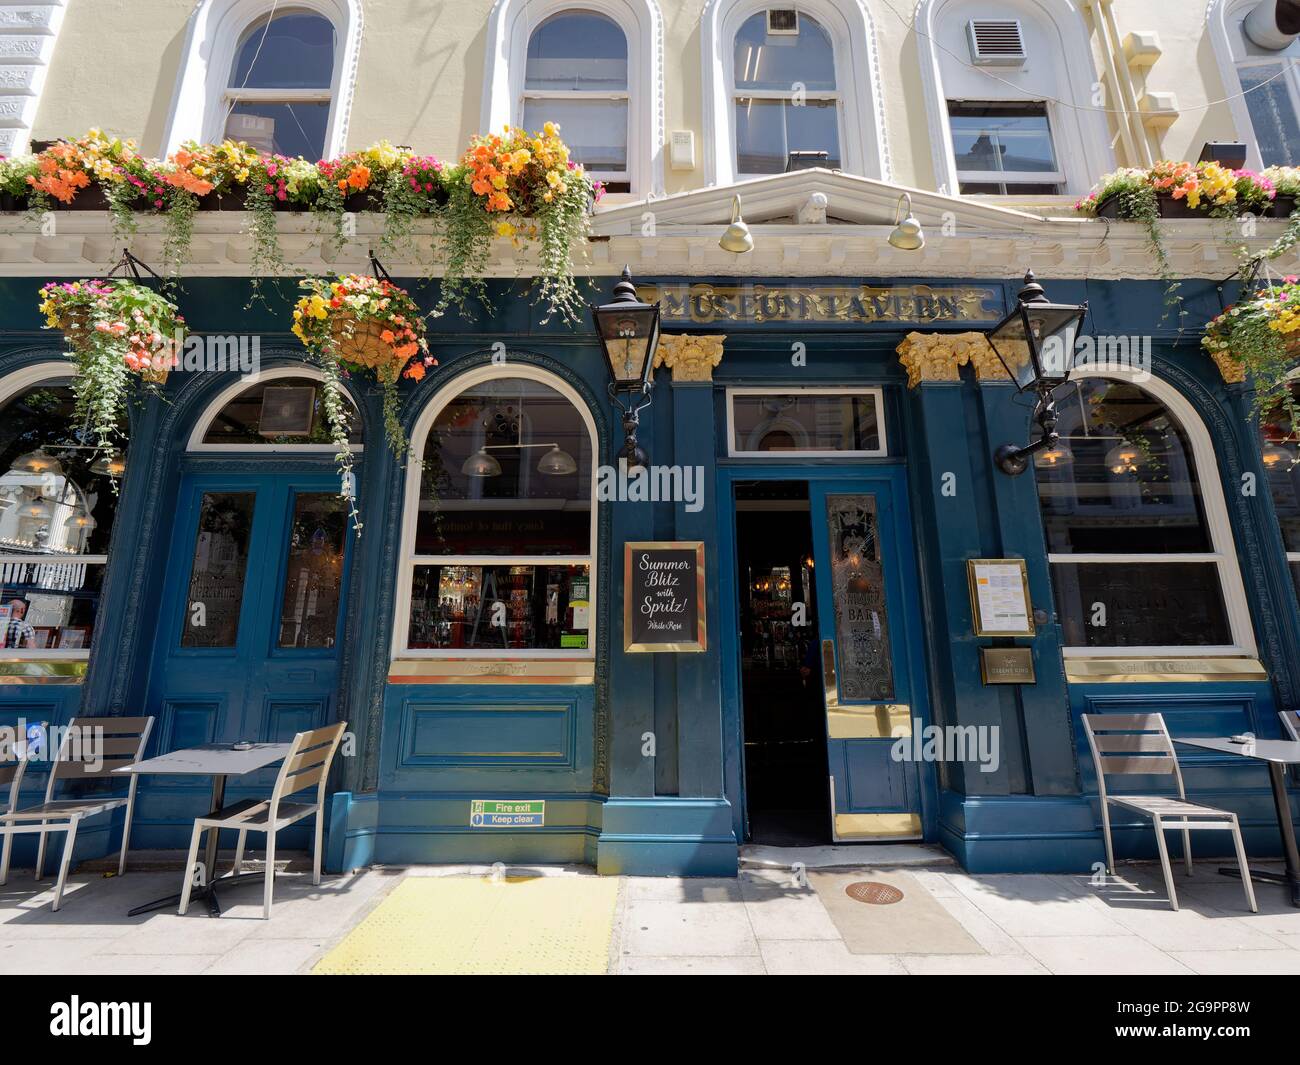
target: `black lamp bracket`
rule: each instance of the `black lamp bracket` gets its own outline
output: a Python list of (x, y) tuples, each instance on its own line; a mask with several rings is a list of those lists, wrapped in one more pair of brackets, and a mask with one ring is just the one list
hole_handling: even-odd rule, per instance
[(124, 247), (121, 256), (118, 261), (107, 274), (106, 278), (113, 278), (121, 272), (124, 277), (128, 272), (134, 280), (141, 280), (143, 276), (142, 271), (146, 272), (155, 279), (162, 280), (158, 273)]
[(1060, 438), (1056, 428), (1058, 421), (1056, 405), (1050, 390), (1043, 390), (1040, 394), (1034, 417), (1042, 430), (1042, 437), (1023, 446), (1007, 443), (998, 447), (993, 455), (1001, 471), (1010, 476), (1018, 476), (1027, 470), (1031, 459), (1039, 452), (1056, 445)]

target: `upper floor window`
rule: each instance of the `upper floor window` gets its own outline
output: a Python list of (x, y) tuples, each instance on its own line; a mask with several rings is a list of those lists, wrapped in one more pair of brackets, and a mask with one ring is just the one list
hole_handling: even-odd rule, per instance
[(628, 50), (626, 34), (612, 19), (591, 11), (570, 11), (551, 16), (533, 31), (528, 43), (522, 103), (522, 126), (537, 131), (548, 121), (558, 124), (575, 160), (598, 177), (615, 185), (628, 182)]
[(110, 536), (119, 496), (113, 478), (121, 478), (126, 466), (121, 454), (103, 455), (76, 430), (73, 415), (75, 399), (66, 368), (55, 365), (20, 372), (17, 384), (0, 386), (0, 436), (0, 598), (0, 646), (8, 657), (87, 658), (98, 614)]
[(948, 101), (948, 110), (959, 189), (962, 194), (1059, 194), (1064, 178), (1057, 159), (1046, 104), (1041, 102), (992, 102)]
[(557, 123), (574, 159), (606, 184), (607, 192), (643, 197), (662, 196), (664, 143), (663, 25), (657, 0), (496, 0), (488, 17), (480, 129), (498, 131), (507, 123), (536, 131), (548, 121)]
[(806, 0), (778, 5), (767, 0), (708, 0), (702, 18), (704, 130), (701, 144), (706, 184), (723, 186), (742, 179), (819, 166), (880, 180), (890, 180), (879, 82), (874, 29), (867, 6), (859, 0)]
[(1067, 650), (1075, 654), (1191, 652), (1239, 653), (1253, 644), (1214, 457), (1205, 430), (1182, 398), (1153, 380), (1141, 386), (1126, 379), (1090, 376), (1077, 380), (1058, 397), (1060, 443), (1035, 457), (1036, 476), (1056, 607)]
[(1101, 79), (1093, 60), (1089, 29), (1073, 0), (919, 0), (915, 20), (938, 189), (953, 194), (1024, 196), (1082, 194), (1099, 175), (1115, 168), (1107, 116), (1103, 108), (1066, 106), (1056, 101), (1089, 101)]
[(170, 153), (187, 140), (218, 142), (226, 137), (247, 142), (258, 150), (317, 160), (339, 154), (344, 146), (353, 85), (347, 73), (355, 69), (361, 29), (361, 0), (199, 0), (189, 22), (178, 91), (163, 142)]
[(395, 654), (422, 656), (500, 655), (589, 657), (594, 647), (594, 432), (590, 417), (565, 387), (545, 373), (520, 367), (504, 379), (492, 367), (470, 373), (434, 402), (413, 433), (414, 449), (424, 460), (410, 467), (400, 594), (408, 605), (396, 628)]
[(1278, 27), (1276, 0), (1216, 0), (1209, 14), (1210, 32), (1241, 139), (1250, 142), (1250, 166), (1300, 165), (1300, 60), (1300, 45), (1287, 31), (1298, 27)]
[(324, 157), (332, 93), (333, 72), (337, 41), (333, 23), (316, 13), (292, 12), (265, 18), (245, 32), (233, 63), (225, 99), (227, 110), (224, 134), (266, 152), (316, 159)]
[[(780, 173), (809, 164), (837, 168), (841, 166), (839, 105), (833, 43), (817, 20), (796, 9), (759, 11), (744, 22), (735, 37), (733, 82), (735, 97), (736, 172), (741, 176)], [(793, 153), (812, 153), (803, 157)]]

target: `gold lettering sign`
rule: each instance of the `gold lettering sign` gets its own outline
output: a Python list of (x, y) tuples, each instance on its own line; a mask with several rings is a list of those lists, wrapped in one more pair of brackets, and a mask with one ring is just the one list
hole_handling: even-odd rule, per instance
[(994, 323), (1004, 315), (1001, 289), (984, 286), (935, 286), (922, 284), (894, 286), (771, 286), (762, 284), (723, 286), (702, 283), (688, 285), (640, 286), (640, 296), (649, 302), (662, 300), (662, 321), (671, 324), (712, 324), (722, 322), (753, 323), (894, 323), (917, 324), (950, 323)]

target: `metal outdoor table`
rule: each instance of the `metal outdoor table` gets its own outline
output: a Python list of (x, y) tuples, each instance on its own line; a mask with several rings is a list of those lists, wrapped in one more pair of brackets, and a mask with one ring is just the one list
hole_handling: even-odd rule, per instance
[[(210, 744), (176, 751), (138, 762), (114, 771), (120, 773), (189, 776), (211, 776), (213, 780), (211, 803), (212, 812), (220, 810), (223, 804), (227, 777), (244, 775), (283, 760), (290, 751), (291, 743), (256, 743), (246, 748), (237, 749), (231, 744)], [(221, 913), (215, 891), (216, 886), (229, 886), (246, 879), (264, 880), (264, 873), (231, 874), (218, 880), (214, 875), (218, 851), (219, 829), (211, 829), (208, 833), (204, 861), (207, 883), (196, 888), (193, 897), (206, 900), (211, 917)], [(178, 892), (131, 909), (128, 917), (179, 904), (180, 896)], [(186, 869), (184, 875), (193, 876), (193, 870)]]
[[(1278, 819), (1286, 866), (1285, 874), (1251, 869), (1251, 879), (1260, 882), (1279, 883), (1289, 886), (1292, 906), (1300, 907), (1300, 859), (1285, 782), (1285, 766), (1300, 764), (1300, 741), (1257, 739), (1249, 743), (1235, 743), (1225, 737), (1207, 737), (1203, 738), (1175, 738), (1175, 742), (1267, 763), (1274, 803)], [(1220, 875), (1239, 876), (1236, 869), (1220, 868)]]

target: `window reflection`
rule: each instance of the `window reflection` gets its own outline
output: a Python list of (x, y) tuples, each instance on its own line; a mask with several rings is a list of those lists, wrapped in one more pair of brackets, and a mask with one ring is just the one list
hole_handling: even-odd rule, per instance
[[(252, 385), (224, 404), (207, 425), (202, 442), (206, 445), (277, 446), (310, 444), (333, 445), (324, 417), (320, 381), (304, 377), (284, 377)], [(351, 417), (349, 442), (359, 445), (362, 441), (359, 417), (349, 402), (347, 407)]]
[(253, 492), (203, 493), (180, 643), (185, 648), (230, 648), (236, 645), (244, 589), (255, 497)]
[(335, 645), (344, 554), (346, 514), (345, 502), (338, 493), (301, 493), (296, 497), (289, 537), (278, 646), (282, 648), (329, 648)]
[(1057, 613), (1067, 647), (1138, 647), (1233, 646), (1218, 560), (1187, 556), (1217, 554), (1206, 515), (1191, 443), (1183, 426), (1159, 399), (1127, 381), (1085, 377), (1058, 395), (1060, 442), (1035, 456), (1035, 469)]
[[(69, 378), (56, 378), (20, 392), (0, 408), (0, 521), (0, 646), (17, 650), (86, 651), (91, 642), (103, 579), (103, 556), (107, 553), (118, 497), (112, 481), (126, 472), (122, 454), (104, 454), (72, 426), (75, 401)], [(9, 561), (39, 555), (48, 562)]]
[(587, 555), (591, 540), (591, 444), (586, 424), (571, 401), (541, 382), (509, 377), (470, 388), (451, 401), (439, 414), (426, 441), (415, 554), (504, 555)]

